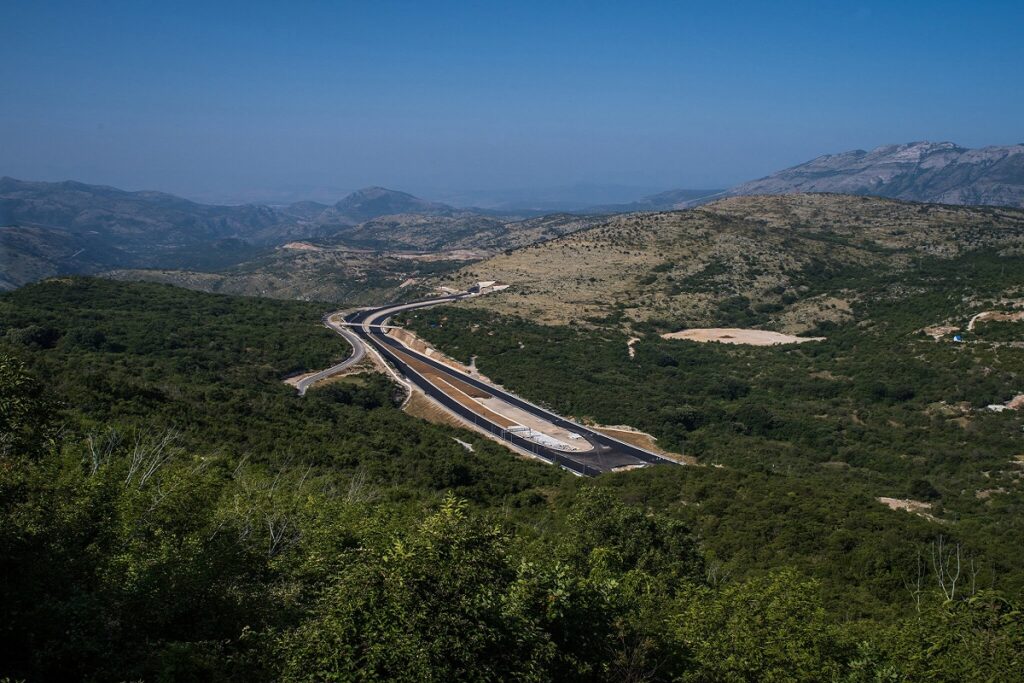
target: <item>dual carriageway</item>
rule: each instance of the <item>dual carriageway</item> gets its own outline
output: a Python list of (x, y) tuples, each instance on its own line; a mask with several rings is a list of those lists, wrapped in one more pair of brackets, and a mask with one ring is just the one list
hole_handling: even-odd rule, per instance
[(339, 314), (325, 316), (324, 323), (345, 338), (354, 347), (353, 355), (340, 364), (303, 378), (296, 385), (301, 395), (312, 384), (339, 372), (363, 359), (369, 351), (397, 371), (396, 376), (411, 389), (415, 387), (470, 427), (506, 444), (514, 450), (562, 467), (580, 476), (592, 476), (611, 471), (658, 464), (679, 464), (653, 452), (622, 441), (565, 418), (415, 350), (387, 333), (387, 320), (400, 313), (439, 304), (455, 302), (478, 295), (469, 291), (410, 303), (363, 309), (343, 315), (341, 323), (337, 321)]

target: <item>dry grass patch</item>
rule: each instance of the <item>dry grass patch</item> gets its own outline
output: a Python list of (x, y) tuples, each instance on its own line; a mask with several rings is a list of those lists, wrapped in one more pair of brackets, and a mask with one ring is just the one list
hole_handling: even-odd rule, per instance
[(758, 346), (767, 346), (800, 343), (815, 341), (824, 341), (826, 337), (802, 337), (771, 331), (736, 328), (697, 328), (671, 333), (665, 333), (660, 336), (665, 339), (687, 340), (698, 342), (712, 342)]

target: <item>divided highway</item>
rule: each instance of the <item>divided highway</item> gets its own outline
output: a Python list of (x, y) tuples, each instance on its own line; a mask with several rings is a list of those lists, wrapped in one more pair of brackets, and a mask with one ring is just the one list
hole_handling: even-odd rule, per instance
[[(404, 304), (361, 310), (344, 316), (349, 327), (327, 323), (353, 344), (356, 353), (342, 365), (348, 367), (356, 356), (362, 359), (364, 345), (369, 346), (400, 372), (409, 382), (469, 424), (545, 461), (559, 465), (579, 475), (592, 476), (624, 467), (658, 464), (679, 464), (652, 452), (613, 438), (562, 417), (499, 388), (481, 381), (413, 350), (388, 335), (382, 327), (390, 317), (401, 312), (460, 300), (474, 295), (464, 293)], [(589, 451), (568, 452), (550, 448), (511, 432), (470, 409), (447, 394), (401, 358), (400, 354), (427, 365), (436, 373), (470, 385), (550, 423), (579, 435), (593, 446)], [(316, 375), (336, 372), (337, 365)]]

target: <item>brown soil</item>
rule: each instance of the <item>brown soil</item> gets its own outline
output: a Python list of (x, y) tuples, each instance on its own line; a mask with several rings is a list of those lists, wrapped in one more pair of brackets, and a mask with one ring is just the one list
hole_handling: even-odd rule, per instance
[(396, 258), (423, 261), (434, 261), (447, 260), (454, 261), (477, 260), (485, 258), (490, 255), (488, 252), (480, 250), (456, 249), (457, 250), (435, 252), (413, 253), (397, 253), (393, 254)]
[(477, 371), (475, 365), (467, 366), (449, 357), (438, 350), (432, 347), (413, 333), (403, 328), (392, 327), (387, 330), (388, 335), (417, 352), (466, 374), (486, 382), (491, 382), (488, 378)]
[(322, 248), (306, 242), (297, 241), (295, 242), (290, 242), (281, 246), (281, 249), (309, 251), (323, 251)]
[(448, 375), (443, 375), (427, 364), (406, 353), (391, 349), (407, 364), (421, 374), (432, 384), (442, 390), (449, 396), (470, 410), (496, 424), (506, 428), (514, 426), (518, 423), (490, 410), (473, 398), (491, 398), (491, 396), (475, 387)]
[(450, 413), (442, 408), (416, 388), (411, 394), (403, 409), (409, 415), (420, 418), (435, 424), (464, 428), (463, 423)]
[(949, 325), (938, 325), (934, 326), (928, 327), (920, 330), (937, 341), (943, 337), (956, 332), (960, 331), (960, 327)]
[(635, 348), (635, 344), (641, 340), (639, 337), (631, 337), (627, 343), (628, 354), (631, 359), (635, 358), (636, 352)]
[(933, 507), (931, 503), (909, 499), (900, 499), (888, 497), (878, 497), (877, 500), (888, 507), (893, 510), (903, 510), (917, 515), (932, 521), (945, 524), (945, 520), (939, 519), (927, 512)]
[(405, 362), (432, 382), (437, 378), (456, 388), (461, 392), (473, 398), (491, 398), (490, 394), (483, 391), (476, 387), (449, 375), (443, 375), (430, 365), (421, 361), (412, 355), (395, 349), (390, 349), (395, 353)]
[(972, 317), (969, 322), (967, 327), (968, 331), (973, 331), (978, 322), (994, 321), (1015, 322), (1024, 320), (1024, 311), (1011, 312), (999, 311), (984, 311)]

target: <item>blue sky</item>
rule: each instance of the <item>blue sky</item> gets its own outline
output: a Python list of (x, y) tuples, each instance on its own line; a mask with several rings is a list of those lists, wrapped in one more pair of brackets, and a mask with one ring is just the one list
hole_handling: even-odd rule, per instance
[(654, 189), (724, 187), (829, 152), (914, 140), (950, 140), (968, 146), (1024, 142), (1024, 2), (529, 2), (144, 2), (60, 2), (6, 0), (0, 4), (0, 175), (49, 180), (69, 178), (136, 189), (155, 188), (206, 199), (334, 191), (378, 184), (435, 196), (462, 191), (559, 187), (584, 183)]

